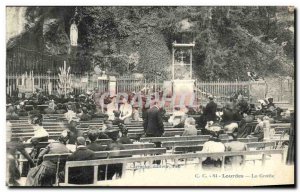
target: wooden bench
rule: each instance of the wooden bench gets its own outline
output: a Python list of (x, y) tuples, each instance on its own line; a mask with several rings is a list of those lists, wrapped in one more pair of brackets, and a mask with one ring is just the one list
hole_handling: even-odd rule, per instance
[(270, 124), (272, 128), (279, 127), (289, 127), (292, 125), (289, 123), (273, 123), (275, 124)]
[(252, 148), (258, 149), (256, 148), (265, 149), (267, 147), (274, 148), (276, 143), (271, 141), (272, 142), (254, 142), (246, 143), (246, 147), (248, 151), (249, 150)]
[[(123, 150), (107, 151), (95, 152), (95, 158), (98, 159), (106, 159), (118, 157), (126, 158), (130, 157), (134, 155), (153, 155), (157, 154), (166, 153), (166, 149), (164, 148), (147, 148), (145, 149), (139, 149)], [(60, 164), (64, 162), (69, 162), (71, 161), (67, 161), (68, 156), (72, 154), (70, 153), (66, 153), (62, 154), (47, 154), (43, 156), (43, 161), (50, 161), (56, 163), (56, 180), (55, 185), (59, 184), (58, 183), (58, 175), (60, 167)], [(107, 178), (107, 172), (104, 177)], [(98, 171), (98, 167), (96, 171), (97, 173)], [(68, 171), (65, 173), (68, 174)], [(82, 161), (80, 162), (84, 162), (86, 161)]]
[(246, 143), (254, 142), (258, 142), (258, 138), (237, 138), (237, 142), (238, 141)]
[[(179, 135), (182, 135), (184, 131), (168, 131), (164, 133), (163, 136), (166, 137), (171, 137)], [(197, 133), (199, 136), (201, 134), (201, 130), (198, 130)]]
[[(123, 164), (123, 174), (121, 175), (126, 175), (126, 165), (128, 164), (144, 162), (152, 162), (156, 160), (160, 160), (162, 161), (166, 160), (170, 160), (174, 161), (175, 165), (176, 165), (179, 159), (198, 159), (199, 163), (196, 164), (198, 169), (202, 167), (202, 158), (207, 157), (222, 157), (222, 170), (225, 166), (225, 157), (229, 156), (262, 155), (262, 165), (265, 165), (266, 155), (275, 154), (281, 154), (281, 161), (285, 160), (284, 159), (284, 150), (261, 150), (257, 151), (253, 151), (231, 152), (209, 153), (200, 153), (178, 154), (174, 154), (166, 155), (168, 154), (152, 156), (138, 157), (121, 158), (107, 159), (94, 160), (84, 161), (74, 161), (66, 162), (65, 169), (65, 183), (59, 183), (59, 186), (97, 186), (101, 185), (101, 180), (99, 184), (98, 179), (98, 167), (102, 165), (115, 164)], [(94, 179), (92, 184), (81, 185), (71, 184), (68, 183), (69, 179), (69, 168), (78, 167), (84, 167), (87, 166), (94, 166)]]
[(173, 148), (181, 146), (189, 146), (202, 145), (208, 140), (190, 140), (186, 141), (166, 141), (161, 143), (161, 146), (167, 148)]
[(174, 154), (185, 153), (200, 151), (202, 151), (203, 147), (203, 145), (197, 145), (193, 146), (193, 145), (191, 146), (178, 146), (174, 147)]
[(150, 143), (158, 142), (175, 141), (180, 141), (197, 140), (208, 140), (210, 137), (210, 135), (198, 135), (196, 136), (188, 136), (172, 137), (149, 137), (141, 138), (140, 142), (152, 142)]

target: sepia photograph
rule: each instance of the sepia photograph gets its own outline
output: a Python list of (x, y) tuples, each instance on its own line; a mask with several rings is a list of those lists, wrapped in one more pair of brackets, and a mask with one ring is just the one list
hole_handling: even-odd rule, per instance
[(5, 170), (6, 175), (5, 182), (6, 188), (28, 188), (47, 187), (52, 188), (85, 187), (231, 187), (274, 186), (295, 187), (296, 166), (295, 112), (296, 73), (295, 38), (295, 6), (109, 6), (78, 6), (74, 5), (56, 6), (6, 6), (5, 65), (6, 122), (5, 128), (6, 134)]

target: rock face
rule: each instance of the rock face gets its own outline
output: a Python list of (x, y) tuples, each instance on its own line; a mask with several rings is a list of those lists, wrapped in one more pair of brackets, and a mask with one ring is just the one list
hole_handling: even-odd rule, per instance
[(26, 7), (7, 7), (6, 10), (6, 30), (7, 28), (6, 35), (6, 42), (10, 39), (18, 35), (23, 32), (25, 25), (25, 17)]
[(12, 7), (7, 9), (7, 25), (8, 43), (7, 47), (12, 48), (18, 46), (26, 49), (35, 50), (39, 52), (49, 53), (51, 55), (65, 55), (70, 53), (70, 41), (68, 35), (65, 30), (64, 18), (58, 17), (55, 15), (48, 15), (42, 19), (37, 23), (33, 26), (28, 29), (24, 29), (26, 22), (25, 17), (26, 7)]
[(70, 47), (70, 41), (68, 37), (68, 36), (64, 30), (65, 26), (64, 27), (64, 22), (59, 18), (46, 18), (43, 23), (43, 27), (42, 36), (44, 40), (45, 50), (47, 52), (51, 54), (52, 55), (64, 55), (70, 53), (71, 48)]

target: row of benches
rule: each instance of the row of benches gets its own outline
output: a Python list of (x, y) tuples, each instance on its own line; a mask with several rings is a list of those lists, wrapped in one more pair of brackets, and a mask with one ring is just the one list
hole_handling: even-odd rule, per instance
[[(93, 184), (80, 185), (80, 186), (94, 186), (101, 185), (98, 180), (98, 167), (102, 165), (106, 166), (110, 164), (123, 164), (123, 169), (122, 173), (123, 177), (126, 173), (126, 171), (133, 168), (128, 168), (127, 164), (134, 164), (141, 163), (145, 166), (148, 161), (150, 164), (154, 161), (160, 160), (169, 164), (170, 166), (170, 161), (173, 162), (172, 166), (177, 166), (180, 159), (184, 159), (186, 164), (187, 159), (197, 159), (199, 163), (196, 163), (197, 168), (201, 170), (202, 164), (202, 158), (209, 157), (221, 157), (222, 161), (222, 170), (225, 166), (225, 157), (231, 156), (248, 156), (261, 155), (262, 166), (264, 165), (266, 160), (266, 156), (269, 155), (277, 154), (281, 155), (281, 161), (283, 161), (284, 150), (260, 150), (250, 151), (230, 152), (230, 151), (215, 153), (203, 153), (175, 154), (163, 154), (166, 149), (164, 148), (154, 148), (156, 149), (138, 150), (130, 150), (102, 152), (96, 152), (97, 160), (79, 161), (67, 161), (65, 165), (65, 178), (64, 183), (58, 183), (59, 186), (79, 186), (79, 185), (73, 184), (68, 183), (69, 179), (69, 169), (75, 167), (94, 167), (94, 179)], [(69, 154), (63, 154), (59, 155), (45, 155), (43, 160), (60, 161), (65, 160)], [(152, 156), (132, 157), (132, 155), (147, 154), (152, 154)], [(105, 172), (105, 181), (107, 177), (107, 172)], [(162, 154), (163, 155), (154, 155), (156, 154)]]

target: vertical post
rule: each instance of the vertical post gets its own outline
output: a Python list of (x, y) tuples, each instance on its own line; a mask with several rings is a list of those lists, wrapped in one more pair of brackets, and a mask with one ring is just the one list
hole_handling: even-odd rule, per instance
[(175, 65), (174, 67), (175, 61), (175, 57), (174, 59), (175, 55), (175, 50), (173, 46), (172, 47), (172, 79), (174, 82), (174, 69)]
[(64, 61), (64, 71), (65, 75), (63, 76), (65, 76), (64, 83), (64, 95), (66, 96), (67, 89), (66, 85), (67, 87), (67, 72), (66, 65), (66, 61)]
[(192, 79), (192, 47), (190, 50), (190, 79)]
[(262, 165), (264, 166), (265, 165), (266, 155), (264, 153), (262, 156)]
[(93, 184), (96, 184), (98, 180), (98, 166), (96, 166), (98, 165), (94, 166), (94, 173)]
[(156, 86), (157, 81), (156, 80), (156, 76), (155, 78), (155, 82), (154, 89), (154, 93), (156, 93), (156, 90), (157, 86), (156, 88), (157, 84)]

